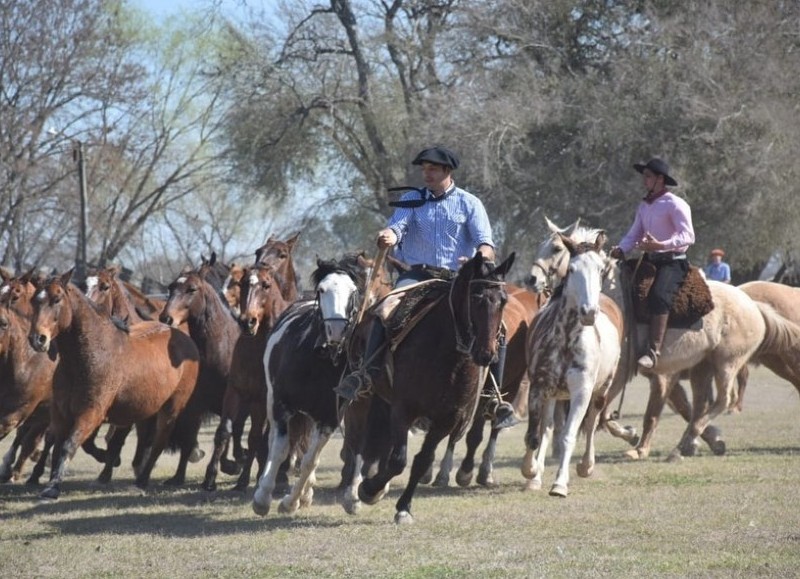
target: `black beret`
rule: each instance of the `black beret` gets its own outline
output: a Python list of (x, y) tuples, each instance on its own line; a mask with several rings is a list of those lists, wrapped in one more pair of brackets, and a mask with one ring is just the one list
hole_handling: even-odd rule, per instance
[(420, 165), (424, 162), (427, 162), (448, 167), (452, 169), (457, 169), (459, 165), (459, 157), (452, 151), (443, 147), (439, 146), (425, 149), (418, 154), (412, 162), (413, 165)]
[(646, 169), (648, 169), (654, 173), (664, 176), (664, 183), (669, 186), (677, 186), (678, 184), (676, 180), (670, 175), (670, 169), (668, 164), (660, 158), (652, 158), (645, 164), (638, 163), (633, 165), (637, 172), (642, 173)]

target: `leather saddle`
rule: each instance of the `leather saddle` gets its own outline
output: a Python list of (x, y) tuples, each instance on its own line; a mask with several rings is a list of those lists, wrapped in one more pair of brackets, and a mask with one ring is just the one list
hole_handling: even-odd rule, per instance
[[(669, 315), (668, 327), (677, 328), (688, 328), (714, 309), (714, 304), (710, 289), (703, 275), (698, 267), (690, 265), (688, 274), (675, 295)], [(647, 297), (655, 279), (656, 267), (651, 263), (644, 260), (637, 266), (637, 260), (628, 260), (625, 266), (636, 272), (632, 285), (634, 309), (637, 322), (647, 324), (651, 317), (647, 303)]]

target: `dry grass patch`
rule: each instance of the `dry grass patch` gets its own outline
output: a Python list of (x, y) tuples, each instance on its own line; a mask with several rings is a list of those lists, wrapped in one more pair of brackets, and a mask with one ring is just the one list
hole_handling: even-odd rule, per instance
[[(524, 427), (519, 426), (501, 436), (496, 467), (497, 488), (419, 488), (414, 503), (415, 524), (397, 527), (393, 522), (394, 505), (406, 476), (398, 478), (388, 498), (349, 517), (337, 502), (340, 438), (334, 439), (324, 453), (314, 505), (291, 518), (273, 514), (263, 520), (253, 514), (248, 497), (225, 490), (210, 494), (199, 489), (206, 463), (190, 466), (188, 487), (176, 491), (158, 485), (172, 474), (176, 458), (165, 455), (154, 472), (152, 489), (144, 494), (133, 488), (128, 455), (110, 488), (99, 488), (92, 482), (101, 468), (80, 452), (64, 484), (62, 498), (56, 503), (39, 503), (36, 490), (17, 484), (0, 486), (0, 558), (5, 576), (23, 577), (104, 576), (247, 577), (370, 576), (393, 577), (460, 577), (479, 574), (501, 577), (652, 576), (710, 577), (795, 576), (800, 566), (800, 449), (799, 400), (794, 388), (763, 370), (754, 371), (743, 414), (719, 417), (729, 455), (716, 458), (703, 448), (700, 456), (672, 464), (664, 461), (685, 427), (681, 419), (667, 411), (656, 435), (653, 457), (634, 464), (623, 459), (624, 444), (603, 433), (599, 436), (596, 474), (589, 480), (572, 477), (570, 498), (557, 500), (544, 493), (524, 493), (520, 472)], [(647, 389), (639, 379), (629, 388), (623, 413), (626, 422), (640, 427)], [(210, 450), (213, 425), (204, 430), (203, 446)], [(555, 465), (547, 465), (545, 489), (555, 477)], [(220, 489), (232, 488), (234, 479), (222, 479)], [(0, 442), (0, 452), (5, 452), (10, 441)], [(414, 437), (412, 447), (417, 448), (422, 438)]]

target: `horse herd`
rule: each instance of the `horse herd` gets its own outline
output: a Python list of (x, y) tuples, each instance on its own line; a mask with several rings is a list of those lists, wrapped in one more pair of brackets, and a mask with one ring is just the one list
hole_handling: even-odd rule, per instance
[[(312, 291), (300, 296), (292, 255), (299, 233), (284, 241), (270, 237), (249, 266), (224, 266), (214, 256), (175, 278), (166, 301), (147, 297), (108, 268), (90, 272), (84, 292), (71, 282), (71, 273), (45, 278), (29, 273), (16, 277), (3, 272), (0, 288), (0, 439), (17, 432), (0, 465), (0, 481), (20, 480), (27, 459), (36, 459), (27, 483), (37, 485), (50, 458), (50, 478), (39, 496), (57, 499), (69, 461), (80, 447), (103, 465), (97, 481), (109, 483), (128, 434), (135, 427), (137, 436), (133, 465), (136, 485), (145, 489), (158, 456), (167, 448), (180, 452), (177, 471), (165, 484), (184, 485), (188, 463), (205, 459), (197, 437), (205, 419), (219, 416), (202, 488), (215, 491), (219, 472), (238, 477), (234, 489), (246, 492), (257, 463), (253, 511), (262, 516), (269, 512), (273, 495), (280, 496), (279, 510), (287, 514), (312, 503), (316, 468), (325, 445), (338, 428), (344, 433), (340, 490), (347, 513), (378, 501), (406, 466), (409, 429), (422, 428), (426, 433), (396, 506), (395, 522), (411, 522), (411, 501), (418, 485), (431, 479), (437, 445), (449, 438), (435, 484), (448, 485), (457, 441), (466, 434), (467, 451), (455, 477), (460, 486), (470, 485), (485, 425), (499, 396), (514, 403), (519, 414), (529, 416), (521, 471), (530, 490), (540, 488), (549, 443), (560, 449), (559, 467), (550, 495), (567, 497), (571, 457), (581, 428), (586, 435), (586, 450), (577, 465), (578, 476), (591, 476), (594, 466), (594, 432), (601, 427), (635, 446), (627, 454), (633, 459), (647, 458), (657, 421), (667, 401), (687, 420), (687, 429), (672, 455), (692, 455), (702, 437), (717, 455), (726, 452), (720, 433), (709, 421), (731, 406), (740, 410), (749, 363), (762, 363), (800, 389), (800, 321), (791, 304), (800, 290), (762, 281), (738, 287), (708, 281), (715, 308), (690, 327), (669, 329), (661, 357), (649, 378), (651, 389), (641, 436), (614, 421), (610, 405), (636, 373), (635, 354), (644, 338), (631, 307), (628, 270), (604, 253), (605, 233), (576, 224), (562, 229), (547, 221), (552, 232), (541, 245), (526, 289), (504, 281), (515, 255), (496, 265), (477, 254), (450, 279), (435, 279), (393, 292), (389, 264), (375, 263), (362, 253), (317, 262)], [(388, 334), (381, 376), (370, 391), (348, 404), (333, 391), (344, 374), (360, 364), (369, 323), (391, 302), (396, 306), (384, 319)], [(492, 464), (499, 429), (493, 426), (478, 472), (478, 484), (493, 485)], [(508, 349), (501, 384), (489, 370), (501, 344)], [(99, 429), (109, 423), (105, 449), (95, 444)], [(692, 391), (691, 403), (678, 380), (688, 377)], [(247, 447), (241, 442), (248, 422)], [(297, 480), (289, 484), (293, 464)]]

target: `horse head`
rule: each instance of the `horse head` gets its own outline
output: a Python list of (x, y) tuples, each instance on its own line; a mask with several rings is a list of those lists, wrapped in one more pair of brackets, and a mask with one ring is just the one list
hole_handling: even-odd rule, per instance
[(222, 293), (227, 303), (236, 318), (240, 317), (241, 312), (241, 292), (240, 283), (247, 269), (233, 262), (230, 267), (228, 275), (222, 287)]
[(479, 251), (473, 258), (462, 266), (453, 282), (449, 298), (451, 311), (455, 325), (456, 347), (460, 352), (470, 355), (477, 365), (487, 366), (497, 359), (497, 338), (500, 332), (502, 321), (502, 312), (508, 298), (506, 291), (505, 276), (515, 260), (515, 252), (497, 267), (487, 261)]
[(301, 233), (297, 233), (285, 241), (278, 240), (274, 236), (270, 236), (263, 246), (259, 247), (255, 253), (255, 265), (261, 265), (271, 267), (281, 287), (281, 293), (286, 300), (291, 302), (297, 299), (297, 278), (292, 257), (292, 253)]
[(317, 259), (317, 268), (312, 274), (311, 278), (314, 285), (321, 318), (324, 327), (325, 343), (320, 345), (334, 354), (338, 353), (346, 340), (351, 329), (366, 285), (367, 268), (371, 266), (363, 259), (363, 255), (355, 254), (346, 256), (341, 261)]
[(207, 258), (201, 254), (201, 264), (196, 270), (202, 279), (206, 281), (216, 290), (221, 290), (229, 272), (229, 267), (221, 261), (218, 260), (216, 252), (212, 252), (210, 258)]
[(565, 235), (559, 233), (560, 240), (568, 251), (569, 257), (568, 272), (563, 282), (564, 286), (562, 294), (567, 301), (568, 305), (577, 311), (580, 323), (585, 326), (591, 326), (595, 324), (600, 308), (600, 298), (604, 273), (606, 266), (606, 259), (601, 253), (606, 237), (605, 233), (601, 231), (597, 235), (594, 242), (577, 242)]
[(198, 316), (205, 308), (205, 286), (209, 285), (198, 271), (184, 270), (175, 281), (170, 284), (168, 290), (168, 299), (159, 317), (161, 322), (176, 328), (184, 323), (193, 315)]
[(32, 301), (33, 313), (29, 338), (32, 347), (39, 352), (47, 352), (50, 348), (51, 343), (58, 334), (71, 326), (73, 317), (73, 309), (70, 299), (70, 292), (77, 291), (70, 283), (73, 270), (69, 270), (64, 275), (52, 277), (44, 281), (40, 280), (36, 282), (36, 292)]
[(240, 302), (240, 309), (239, 322), (245, 332), (253, 337), (261, 330), (270, 331), (278, 317), (285, 307), (285, 302), (281, 294), (279, 286), (270, 267), (256, 265), (244, 270), (239, 282)]
[(86, 279), (86, 296), (98, 306), (99, 310), (108, 315), (119, 315), (119, 306), (120, 290), (117, 285), (116, 280), (116, 276), (119, 271), (119, 267), (113, 266), (106, 268), (101, 268), (91, 271)]

